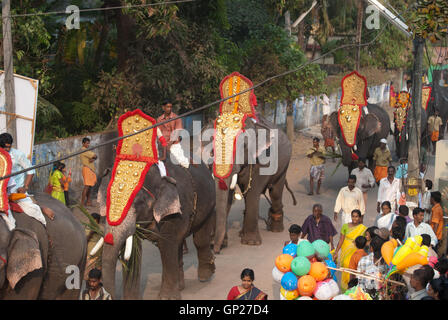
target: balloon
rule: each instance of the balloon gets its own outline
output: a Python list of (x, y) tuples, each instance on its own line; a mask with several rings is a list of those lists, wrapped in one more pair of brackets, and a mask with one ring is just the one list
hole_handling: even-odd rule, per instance
[(420, 246), (422, 242), (423, 238), (422, 239), (421, 235), (416, 235), (418, 236), (414, 236), (416, 243), (417, 241), (418, 246)]
[(339, 294), (341, 295), (338, 295), (332, 298), (334, 299), (331, 300), (353, 300), (350, 296), (343, 294)]
[(395, 250), (396, 242), (395, 243), (391, 240), (384, 243), (381, 248), (381, 253), (383, 258), (387, 265), (389, 265), (392, 260), (394, 251)]
[(330, 255), (330, 247), (328, 243), (320, 239), (316, 240), (312, 243), (312, 244), (318, 258), (323, 259), (328, 256), (329, 253)]
[(278, 270), (278, 268), (274, 266), (273, 271), (272, 269), (272, 274), (274, 281), (278, 282), (276, 283), (281, 283), (281, 280), (283, 276), (285, 273), (282, 272)]
[(285, 273), (281, 280), (281, 286), (285, 289), (289, 291), (297, 289), (298, 281), (297, 277), (294, 273), (290, 272), (286, 272), (288, 273)]
[(305, 275), (309, 272), (311, 265), (310, 261), (306, 258), (301, 256), (294, 258), (292, 262), (291, 261), (291, 266), (292, 272), (294, 272), (297, 276), (301, 276)]
[(428, 253), (429, 249), (426, 245), (424, 245), (420, 247), (419, 251), (416, 252), (418, 253), (425, 257), (428, 257)]
[(298, 244), (297, 249), (297, 256), (310, 257), (314, 255), (315, 251), (313, 245), (308, 241), (302, 241)]
[(311, 296), (316, 286), (316, 282), (314, 278), (312, 276), (308, 275), (303, 275), (305, 276), (300, 277), (298, 284), (298, 288), (300, 295), (305, 296)]
[(278, 256), (275, 261), (275, 266), (277, 267), (280, 272), (284, 272), (285, 273), (291, 271), (291, 268), (290, 268), (293, 258), (291, 255), (287, 254), (282, 254)]
[(280, 298), (284, 297), (282, 298), (285, 298), (280, 300), (282, 300), (286, 299), (287, 300), (292, 300), (296, 299), (299, 295), (298, 290), (286, 290), (285, 288), (281, 287), (280, 290)]
[[(328, 267), (337, 268), (337, 266), (335, 262), (331, 259), (327, 259), (326, 261), (325, 259), (325, 263)], [(329, 269), (329, 270), (331, 274), (331, 275), (335, 281), (337, 281), (336, 274), (336, 270)]]
[(337, 284), (334, 280), (330, 279), (323, 281), (317, 283), (313, 295), (319, 300), (329, 300), (340, 293), (339, 288)]
[(313, 300), (311, 297), (307, 296), (302, 296), (296, 299), (297, 300)]
[(392, 259), (392, 261), (391, 261), (393, 265), (397, 265), (400, 262), (408, 255), (412, 252), (412, 246), (414, 242), (408, 240), (411, 240), (411, 238), (408, 238), (408, 239), (404, 245), (398, 250)]
[(393, 244), (395, 249), (398, 245), (398, 243), (396, 239), (392, 238), (390, 240)]
[(397, 264), (397, 269), (400, 273), (401, 272), (405, 271), (408, 267), (413, 266), (417, 264), (425, 265), (428, 264), (428, 259), (420, 254), (416, 252), (412, 252), (404, 258), (401, 262)]
[(315, 262), (311, 264), (311, 267), (309, 273), (316, 281), (323, 281), (328, 275), (328, 270), (327, 266), (323, 263), (319, 262)]
[(293, 243), (286, 245), (283, 249), (283, 254), (288, 254), (294, 257), (296, 256), (297, 250), (297, 245)]

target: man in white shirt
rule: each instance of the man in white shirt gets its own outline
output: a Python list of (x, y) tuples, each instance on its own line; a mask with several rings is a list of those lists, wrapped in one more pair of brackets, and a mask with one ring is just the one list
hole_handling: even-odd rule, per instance
[(370, 169), (366, 167), (366, 162), (364, 158), (360, 158), (358, 161), (358, 168), (356, 168), (352, 170), (351, 174), (356, 176), (357, 180), (356, 179), (356, 184), (355, 186), (361, 190), (363, 194), (363, 197), (365, 205), (367, 205), (367, 194), (369, 190), (375, 186), (375, 180), (372, 173)]
[(397, 206), (399, 200), (401, 195), (400, 190), (400, 179), (395, 178), (395, 167), (389, 165), (388, 170), (388, 176), (380, 180), (378, 192), (377, 203), (377, 212), (380, 213), (381, 208), (381, 204), (385, 201), (389, 201), (391, 205), (391, 212), (396, 212)]
[(334, 221), (337, 222), (337, 217), (338, 213), (342, 210), (342, 224), (351, 223), (351, 212), (355, 209), (361, 210), (361, 215), (364, 216), (365, 212), (365, 205), (362, 193), (360, 189), (355, 186), (357, 179), (355, 175), (350, 175), (348, 179), (348, 185), (340, 190), (337, 197), (334, 209)]
[(424, 210), (418, 207), (413, 209), (413, 216), (414, 220), (408, 223), (406, 227), (405, 236), (405, 240), (410, 237), (418, 235), (427, 234), (431, 237), (431, 246), (435, 247), (438, 241), (436, 236), (433, 230), (429, 224), (423, 222), (424, 216)]
[(405, 91), (409, 93), (411, 93), (412, 89), (411, 91), (412, 87), (412, 80), (407, 80), (406, 84), (402, 89), (401, 91)]

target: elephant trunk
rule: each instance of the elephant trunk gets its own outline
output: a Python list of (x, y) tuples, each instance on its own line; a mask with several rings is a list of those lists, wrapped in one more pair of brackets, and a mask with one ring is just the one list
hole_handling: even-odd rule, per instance
[(214, 249), (214, 253), (219, 253), (225, 237), (227, 226), (227, 216), (229, 208), (230, 194), (231, 191), (228, 189), (230, 178), (224, 179), (224, 181), (227, 187), (227, 191), (222, 189), (222, 181), (220, 182), (215, 178), (216, 186), (216, 224), (215, 228)]
[(106, 290), (115, 298), (115, 288), (116, 266), (118, 258), (120, 251), (124, 245), (126, 238), (124, 235), (113, 234), (114, 236), (114, 243), (113, 245), (106, 243), (104, 244), (102, 256), (102, 272), (103, 284)]

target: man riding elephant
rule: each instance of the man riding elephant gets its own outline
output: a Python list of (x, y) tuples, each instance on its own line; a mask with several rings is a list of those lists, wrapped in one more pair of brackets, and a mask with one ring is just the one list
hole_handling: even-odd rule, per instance
[[(35, 203), (27, 192), (34, 176), (35, 172), (34, 169), (24, 173), (22, 173), (11, 177), (10, 187), (8, 191), (9, 194), (14, 194), (16, 193), (26, 195), (21, 199), (15, 201), (19, 207), (17, 209), (22, 211), (29, 216), (37, 220), (46, 226), (46, 222), (43, 214), (47, 215), (50, 220), (54, 220), (54, 212), (49, 208), (41, 207)], [(0, 147), (10, 154), (12, 164), (12, 168), (11, 172), (14, 173), (28, 168), (32, 166), (31, 163), (23, 152), (17, 149), (11, 147), (14, 138), (8, 133), (4, 133), (0, 135)]]

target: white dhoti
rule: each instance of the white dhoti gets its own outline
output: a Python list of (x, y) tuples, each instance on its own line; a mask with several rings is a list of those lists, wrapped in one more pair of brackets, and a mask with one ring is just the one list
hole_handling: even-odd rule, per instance
[(42, 212), (40, 206), (34, 203), (31, 198), (27, 197), (27, 198), (21, 200), (16, 203), (21, 207), (21, 208), (24, 212), (24, 213), (40, 222), (45, 226), (46, 226), (46, 221)]
[(350, 214), (346, 213), (343, 210), (342, 214), (342, 218), (341, 219), (342, 225), (347, 223), (351, 223), (352, 221), (351, 216), (351, 212)]
[(185, 156), (180, 144), (178, 143), (171, 145), (170, 150), (171, 158), (170, 158), (173, 163), (177, 165), (180, 165), (186, 168), (190, 167), (189, 166), (189, 159), (186, 157)]
[(9, 230), (12, 231), (16, 226), (16, 222), (13, 216), (12, 215), (10, 210), (8, 210), (8, 214), (7, 216), (4, 212), (0, 212), (1, 217), (2, 217), (6, 224)]

